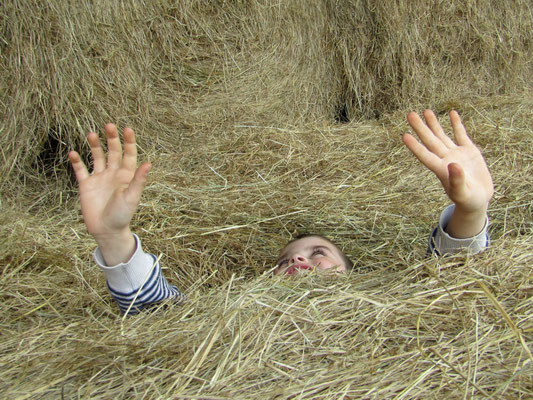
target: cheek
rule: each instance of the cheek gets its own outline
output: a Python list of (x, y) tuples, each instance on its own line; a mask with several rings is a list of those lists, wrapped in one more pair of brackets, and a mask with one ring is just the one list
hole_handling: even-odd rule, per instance
[(324, 270), (332, 268), (335, 264), (335, 263), (328, 259), (322, 259), (315, 262), (316, 268), (320, 270)]
[(333, 269), (334, 271), (341, 272), (346, 272), (346, 268), (343, 265), (339, 260), (331, 259), (327, 257), (321, 259), (314, 262), (315, 265), (318, 270), (326, 270)]
[(274, 271), (274, 275), (281, 275), (285, 274), (287, 269), (288, 269), (288, 266), (284, 265), (284, 266), (276, 268)]
[(341, 265), (337, 267), (336, 270), (337, 272), (346, 273), (347, 273), (347, 270), (345, 266), (343, 265)]

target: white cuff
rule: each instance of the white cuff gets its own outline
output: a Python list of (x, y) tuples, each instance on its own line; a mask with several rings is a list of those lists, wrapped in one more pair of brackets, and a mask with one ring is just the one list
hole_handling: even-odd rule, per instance
[(156, 260), (154, 256), (143, 251), (141, 245), (140, 239), (137, 235), (133, 234), (136, 244), (136, 250), (130, 259), (125, 263), (121, 263), (114, 266), (107, 266), (99, 248), (96, 248), (93, 254), (94, 260), (104, 272), (106, 277), (107, 282), (110, 288), (119, 292), (128, 293), (137, 290), (142, 285), (153, 266)]
[(466, 248), (470, 253), (475, 254), (484, 250), (489, 244), (488, 227), (489, 223), (488, 216), (480, 233), (473, 237), (460, 239), (450, 236), (445, 230), (450, 220), (455, 208), (455, 205), (450, 205), (442, 212), (439, 220), (439, 224), (430, 238), (429, 249), (435, 249), (440, 255), (447, 255), (455, 254)]

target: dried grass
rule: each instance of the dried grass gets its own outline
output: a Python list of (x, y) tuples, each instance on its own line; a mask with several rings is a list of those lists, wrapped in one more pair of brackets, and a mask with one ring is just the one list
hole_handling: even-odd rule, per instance
[(55, 176), (66, 168), (66, 149), (83, 146), (86, 132), (110, 120), (134, 126), (146, 141), (168, 147), (178, 145), (182, 136), (204, 134), (211, 138), (214, 127), (234, 124), (290, 127), (316, 121), (344, 120), (378, 116), (418, 104), (446, 110), (450, 101), (473, 96), (517, 93), (531, 88), (533, 28), (533, 12), (529, 0), (501, 2), (495, 0), (430, 2), (397, 0), (392, 3), (372, 0), (284, 2), (265, 0), (233, 1), (141, 2), (130, 0), (116, 3), (104, 0), (76, 1), (27, 1), (13, 0), (0, 5), (0, 72), (0, 117), (2, 121), (0, 177), (39, 175), (44, 171)]
[[(471, 398), (529, 398), (532, 392), (530, 349), (533, 328), (531, 323), (532, 205), (531, 186), (532, 98), (504, 97), (461, 104), (464, 119), (491, 166), (497, 187), (491, 211), (493, 244), (489, 251), (473, 258), (424, 259), (426, 237), (445, 201), (436, 181), (401, 146), (398, 134), (406, 128), (399, 115), (391, 114), (380, 123), (371, 122), (289, 129), (237, 127), (211, 142), (183, 141), (181, 154), (158, 152), (152, 177), (134, 226), (147, 248), (162, 256), (168, 278), (188, 292), (188, 303), (122, 321), (107, 293), (103, 277), (89, 257), (94, 244), (86, 235), (72, 191), (50, 181), (49, 192), (41, 196), (22, 192), (4, 196), (2, 232), (2, 334), (0, 379), (3, 397), (13, 397), (168, 398)], [(330, 234), (356, 262), (357, 268), (351, 276), (339, 279), (315, 276), (289, 280), (268, 275), (279, 247), (296, 232), (306, 229)]]
[[(450, 106), (459, 109), (474, 140), (480, 145), (493, 173), (496, 189), (491, 212), (492, 249), (473, 258), (425, 259), (426, 237), (446, 201), (437, 181), (402, 146), (399, 137), (407, 128), (404, 117), (413, 88), (392, 91), (379, 119), (359, 119), (347, 124), (335, 123), (338, 70), (323, 63), (326, 50), (339, 47), (340, 27), (355, 24), (336, 2), (310, 2), (307, 14), (293, 2), (273, 8), (259, 2), (188, 2), (186, 7), (161, 2), (131, 3), (83, 2), (67, 10), (67, 2), (12, 2), (2, 5), (2, 38), (20, 38), (2, 47), (2, 64), (16, 67), (9, 78), (2, 72), (3, 159), (4, 182), (0, 199), (0, 274), (0, 398), (34, 398), (323, 399), (459, 399), (470, 398), (521, 399), (532, 398), (532, 315), (533, 211), (533, 96), (508, 86), (509, 95), (485, 95), (501, 90), (501, 81), (493, 79), (479, 98), (475, 84), (453, 94), (433, 94), (418, 87), (429, 105), (440, 104), (441, 117)], [(188, 303), (122, 320), (106, 290), (104, 279), (89, 256), (95, 245), (81, 222), (76, 192), (66, 181), (61, 163), (36, 159), (54, 126), (65, 144), (80, 143), (87, 130), (109, 120), (132, 126), (141, 136), (142, 157), (155, 163), (134, 227), (147, 249), (162, 257), (166, 277), (188, 293)], [(341, 279), (312, 275), (290, 280), (269, 275), (281, 244), (302, 231), (323, 232), (336, 241), (357, 264), (355, 272)], [(522, 28), (532, 22), (525, 2), (514, 2), (505, 12), (523, 11), (500, 22)], [(526, 81), (525, 70), (504, 68), (499, 76)], [(368, 12), (385, 19), (383, 7), (369, 2)], [(480, 61), (487, 72), (493, 71), (490, 56), (484, 52)], [(296, 31), (299, 20), (325, 19), (313, 29), (311, 21)], [(335, 39), (303, 46), (310, 37)], [(489, 32), (491, 24), (473, 25), (478, 32)], [(515, 62), (527, 62), (531, 54), (516, 54)], [(427, 85), (443, 85), (433, 75)], [(358, 83), (375, 88), (379, 80)], [(530, 43), (515, 34), (513, 43)], [(150, 33), (152, 46), (143, 40)], [(173, 30), (182, 33), (171, 40)]]

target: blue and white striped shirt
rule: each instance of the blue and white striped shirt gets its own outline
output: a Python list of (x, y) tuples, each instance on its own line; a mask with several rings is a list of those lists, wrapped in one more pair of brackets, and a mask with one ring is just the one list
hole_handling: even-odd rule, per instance
[(178, 302), (182, 302), (186, 298), (176, 286), (169, 284), (164, 276), (159, 262), (155, 256), (143, 251), (140, 240), (137, 235), (134, 235), (136, 243), (136, 250), (128, 262), (119, 264), (114, 266), (107, 266), (103, 257), (98, 247), (94, 253), (94, 258), (96, 262), (104, 272), (106, 276), (108, 289), (123, 314), (128, 311), (128, 315), (136, 314), (142, 309), (149, 305), (161, 302), (167, 299), (172, 299)]
[[(159, 263), (159, 261), (152, 271), (149, 277), (140, 290), (139, 289), (127, 292), (121, 292), (111, 287), (108, 282), (107, 285), (110, 293), (118, 305), (123, 315), (129, 309), (128, 315), (136, 314), (145, 306), (149, 304), (158, 303), (166, 299), (176, 297), (177, 300), (182, 300), (184, 297), (177, 287), (169, 284), (163, 275)], [(151, 255), (155, 262), (156, 260), (155, 256)]]

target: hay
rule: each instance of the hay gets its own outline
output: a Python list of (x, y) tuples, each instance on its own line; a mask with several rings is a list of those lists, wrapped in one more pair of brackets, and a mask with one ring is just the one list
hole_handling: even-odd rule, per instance
[[(11, 2), (2, 5), (2, 130), (2, 190), (0, 198), (0, 320), (0, 398), (18, 398), (339, 399), (460, 399), (468, 398), (525, 399), (533, 396), (532, 368), (531, 267), (533, 260), (533, 169), (533, 96), (523, 90), (529, 78), (531, 12), (526, 1), (508, 3), (504, 20), (500, 4), (493, 4), (482, 19), (482, 7), (436, 3), (432, 19), (466, 9), (469, 25), (449, 42), (460, 43), (477, 31), (483, 39), (477, 47), (443, 46), (452, 59), (465, 58), (461, 64), (434, 65), (438, 74), (398, 86), (388, 60), (369, 59), (366, 67), (356, 62), (352, 33), (359, 15), (370, 15), (359, 36), (377, 35), (375, 51), (382, 55), (387, 45), (395, 49), (417, 30), (427, 41), (448, 28), (429, 30), (427, 7), (410, 26), (393, 38), (391, 19), (402, 20), (415, 11), (401, 1), (389, 13), (377, 3), (354, 2), (350, 13), (338, 2), (275, 3), (265, 2), (103, 2)], [(141, 157), (155, 164), (133, 226), (147, 249), (161, 256), (167, 278), (187, 292), (189, 302), (122, 320), (90, 255), (94, 245), (81, 220), (76, 190), (66, 179), (63, 149), (83, 143), (86, 132), (109, 120), (133, 127), (140, 136)], [(491, 168), (497, 189), (490, 209), (492, 248), (482, 255), (438, 260), (424, 258), (427, 236), (446, 200), (437, 182), (402, 146), (399, 135), (406, 130), (405, 115), (417, 89), (426, 104), (436, 105), (442, 119), (450, 106), (458, 109)], [(356, 263), (357, 270), (342, 279), (311, 275), (292, 280), (269, 276), (280, 246), (301, 231), (321, 232), (335, 240)], [(433, 92), (455, 71), (464, 77), (451, 92)], [(428, 72), (426, 63), (415, 66), (409, 53), (400, 64), (414, 76)], [(480, 78), (493, 76), (482, 84), (467, 65), (477, 48)], [(492, 41), (495, 21), (501, 21), (502, 42)], [(337, 124), (343, 105), (352, 122)], [(380, 106), (380, 119), (364, 119)], [(513, 55), (496, 65), (508, 51), (511, 38)], [(345, 71), (364, 71), (356, 81)], [(442, 55), (432, 46), (416, 49)], [(390, 100), (378, 94), (390, 88)], [(361, 41), (362, 51), (368, 51), (368, 41)], [(357, 95), (369, 93), (360, 104)]]
[(339, 121), (377, 116), (417, 104), (443, 108), (450, 100), (474, 96), (513, 93), (531, 86), (531, 44), (533, 40), (533, 17), (530, 1), (425, 2), (397, 0), (394, 4), (372, 1), (349, 1), (273, 2), (266, 0), (230, 2), (191, 1), (174, 3), (163, 1), (140, 2), (76, 1), (27, 1), (13, 0), (1, 5), (0, 116), (2, 121), (0, 177), (47, 174), (55, 177), (67, 170), (65, 153), (72, 147), (81, 148), (87, 129), (94, 129), (111, 120), (136, 127), (145, 141), (171, 147), (177, 145), (181, 137), (201, 131), (210, 137), (213, 126), (254, 125), (294, 126), (318, 120)]
[[(190, 300), (185, 305), (142, 315), (122, 321), (105, 288), (104, 279), (89, 257), (94, 245), (80, 220), (76, 198), (70, 190), (51, 182), (44, 196), (21, 192), (3, 200), (2, 243), (2, 332), (0, 380), (2, 397), (179, 398), (376, 398), (528, 398), (533, 394), (531, 376), (531, 320), (532, 208), (531, 185), (532, 97), (501, 97), (460, 104), (465, 121), (486, 156), (496, 182), (496, 195), (491, 209), (493, 245), (487, 253), (468, 259), (424, 260), (426, 237), (445, 201), (435, 179), (417, 165), (400, 143), (399, 135), (406, 127), (397, 114), (388, 115), (381, 124), (368, 122), (339, 126), (318, 125), (299, 129), (245, 128), (237, 126), (214, 141), (199, 143), (192, 138), (183, 141), (181, 154), (158, 152), (153, 175), (134, 225), (141, 236), (147, 248), (162, 256), (168, 278), (186, 290)], [(321, 231), (333, 237), (356, 262), (358, 269), (342, 280), (313, 275), (292, 281), (263, 274), (275, 263), (275, 249), (301, 229)]]
[(348, 116), (353, 118), (361, 114), (368, 116), (378, 116), (396, 109), (421, 104), (433, 108), (439, 108), (451, 99), (473, 95), (489, 95), (510, 93), (523, 86), (531, 85), (531, 37), (533, 30), (533, 10), (530, 2), (502, 2), (487, 0), (469, 2), (459, 1), (434, 2), (420, 1), (402, 1), (384, 2), (352, 0), (341, 2), (332, 2), (330, 7), (335, 23), (331, 27), (337, 65), (343, 65), (342, 83)]

